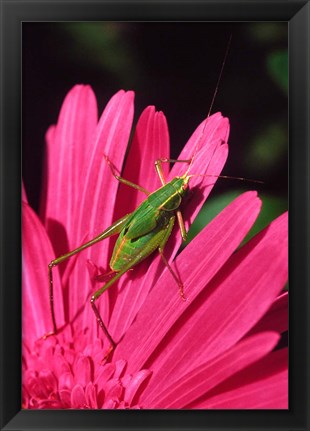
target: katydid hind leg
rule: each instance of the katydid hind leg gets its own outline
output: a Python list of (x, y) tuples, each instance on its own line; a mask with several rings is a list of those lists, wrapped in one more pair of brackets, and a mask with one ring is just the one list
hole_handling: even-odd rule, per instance
[(164, 263), (173, 277), (177, 284), (178, 285), (181, 298), (182, 298), (185, 302), (186, 298), (184, 294), (184, 287), (183, 283), (178, 275), (173, 269), (166, 258), (163, 252), (165, 245), (167, 242), (171, 234), (174, 224), (175, 220), (174, 216), (170, 221), (165, 234), (158, 248), (161, 258)]
[(185, 227), (184, 220), (182, 214), (180, 210), (177, 210), (176, 213), (178, 223), (182, 239), (185, 242), (187, 239), (187, 232)]
[(91, 305), (95, 315), (97, 321), (101, 329), (110, 342), (110, 346), (104, 358), (105, 359), (110, 355), (115, 348), (116, 344), (112, 337), (109, 333), (103, 321), (96, 304), (97, 299), (108, 289), (124, 274), (132, 268), (141, 261), (141, 257), (138, 255), (127, 265), (118, 272), (117, 271), (116, 275), (103, 286), (94, 292), (90, 300)]
[(163, 252), (163, 251), (160, 247), (158, 250), (164, 263), (170, 272), (177, 284), (179, 288), (179, 292), (181, 297), (183, 301), (186, 301), (188, 299), (185, 297), (184, 290), (184, 285), (177, 273), (175, 272), (164, 255)]
[(94, 292), (90, 300), (91, 306), (95, 315), (96, 321), (98, 322), (99, 326), (108, 340), (110, 345), (103, 359), (105, 359), (112, 353), (116, 346), (116, 344), (105, 325), (103, 321), (97, 306), (95, 302), (100, 296), (120, 278), (120, 277), (131, 268), (124, 268), (124, 269), (116, 273), (117, 274), (102, 287)]
[(56, 322), (54, 307), (54, 301), (53, 278), (53, 274), (52, 269), (69, 258), (75, 255), (81, 251), (109, 237), (120, 232), (127, 221), (131, 214), (128, 214), (123, 217), (115, 222), (108, 228), (99, 235), (87, 242), (81, 245), (75, 249), (51, 261), (48, 266), (49, 293), (49, 297), (50, 309), (52, 324), (52, 331), (44, 334), (42, 338), (44, 339), (52, 335), (57, 334), (58, 330)]

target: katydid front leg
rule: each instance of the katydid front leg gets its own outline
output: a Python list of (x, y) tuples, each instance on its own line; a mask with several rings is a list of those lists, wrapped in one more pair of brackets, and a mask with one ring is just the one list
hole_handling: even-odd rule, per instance
[[(190, 164), (193, 160), (180, 160), (163, 158), (155, 161), (155, 166), (156, 172), (159, 177), (162, 184), (162, 185), (166, 185), (166, 181), (162, 167), (161, 163), (169, 163), (173, 162), (174, 163), (178, 162), (182, 163), (186, 163)], [(185, 242), (187, 239), (187, 234), (182, 214), (180, 210), (176, 210), (176, 214), (179, 227), (182, 239)]]
[(170, 265), (163, 252), (164, 251), (164, 247), (168, 240), (171, 234), (174, 224), (175, 219), (173, 218), (172, 217), (168, 226), (165, 234), (162, 240), (158, 249), (159, 252), (162, 259), (162, 260), (166, 266), (176, 282), (179, 287), (179, 289), (180, 295), (183, 301), (186, 301), (186, 298), (184, 294), (184, 287), (183, 283), (175, 272)]

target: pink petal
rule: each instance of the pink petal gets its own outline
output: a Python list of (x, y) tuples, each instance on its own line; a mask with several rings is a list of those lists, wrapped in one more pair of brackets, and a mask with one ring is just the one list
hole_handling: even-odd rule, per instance
[(77, 381), (84, 387), (86, 386), (91, 379), (91, 365), (90, 360), (88, 357), (82, 356), (78, 356), (75, 362), (73, 369), (73, 371)]
[(93, 409), (97, 409), (98, 408), (97, 399), (96, 389), (92, 382), (89, 382), (85, 390), (86, 401), (88, 406)]
[[(211, 360), (240, 340), (250, 328), (254, 326), (269, 308), (272, 302), (282, 289), (287, 279), (288, 264), (287, 249), (287, 214), (284, 214), (232, 256), (188, 310), (177, 323), (162, 343), (156, 353), (147, 363), (147, 367), (154, 371), (154, 378), (151, 382), (164, 381), (166, 385), (207, 360)], [(157, 323), (160, 327), (164, 322), (157, 317)], [(157, 336), (148, 331), (148, 336), (152, 338)], [(175, 311), (171, 308), (170, 315)], [(146, 344), (141, 343), (144, 349)]]
[(56, 385), (56, 381), (49, 370), (44, 370), (40, 371), (39, 376), (37, 372), (31, 370), (27, 370), (24, 376), (24, 383), (28, 390), (31, 395), (36, 398), (47, 398), (49, 394), (50, 389), (54, 389)]
[(123, 391), (124, 389), (119, 380), (114, 378), (108, 381), (105, 387), (105, 398), (106, 400), (113, 399), (113, 400), (118, 399), (122, 397)]
[(63, 355), (55, 353), (54, 358), (54, 371), (56, 376), (58, 377), (62, 375), (63, 373), (70, 372), (70, 366), (66, 359), (65, 359)]
[[(217, 180), (216, 176), (220, 174), (225, 164), (228, 154), (228, 148), (227, 143), (229, 132), (229, 123), (228, 119), (223, 117), (220, 113), (216, 113), (207, 119), (207, 123), (204, 121), (198, 126), (184, 148), (179, 157), (180, 160), (189, 159), (194, 155), (194, 161), (190, 171), (191, 174), (200, 174), (190, 179), (190, 190), (193, 190), (190, 201), (186, 203), (185, 207), (182, 212), (186, 228), (188, 230), (212, 189)], [(174, 256), (178, 249), (181, 242), (181, 236), (176, 230), (172, 235), (173, 241), (166, 245), (165, 254), (168, 256)], [(182, 174), (186, 171), (182, 163), (176, 163), (170, 172), (169, 179)], [(211, 175), (203, 177), (200, 175)]]
[(114, 375), (115, 369), (115, 364), (113, 363), (107, 363), (103, 365), (98, 374), (96, 378), (94, 383), (98, 385), (98, 388), (104, 388), (104, 386), (109, 379)]
[(70, 408), (71, 402), (71, 391), (63, 389), (59, 391), (59, 396), (62, 403), (62, 408)]
[[(169, 137), (168, 128), (165, 116), (162, 112), (155, 112), (154, 107), (150, 106), (144, 110), (139, 119), (124, 170), (123, 177), (137, 184), (142, 186), (147, 190), (152, 192), (161, 186), (160, 180), (155, 170), (155, 161), (161, 158), (169, 158)], [(141, 303), (141, 298), (136, 288), (134, 295), (131, 288), (132, 280), (131, 274), (123, 276), (119, 284), (119, 289), (111, 290), (111, 296), (115, 298), (116, 303), (113, 309), (113, 313), (109, 325), (109, 330), (115, 339), (119, 339), (129, 326)], [(117, 195), (115, 219), (119, 218), (128, 212), (132, 212), (146, 197), (144, 194), (124, 184), (121, 185)], [(147, 268), (148, 263), (143, 261), (135, 271), (144, 274)], [(163, 167), (165, 176), (168, 177), (169, 165), (164, 162)]]
[(49, 400), (45, 400), (39, 401), (37, 405), (33, 408), (40, 409), (58, 409), (63, 408), (63, 407), (59, 401), (55, 399), (51, 399)]
[(252, 384), (247, 387), (243, 387), (227, 393), (225, 399), (220, 399), (225, 397), (219, 397), (209, 401), (203, 405), (198, 405), (193, 408), (229, 409), (288, 409), (288, 398), (287, 394), (288, 382), (287, 370), (280, 373), (267, 379), (262, 382), (257, 382)]
[(51, 371), (47, 369), (44, 369), (39, 372), (39, 377), (41, 384), (45, 387), (45, 391), (48, 396), (51, 392), (55, 392), (54, 393), (57, 391), (57, 381), (54, 375)]
[(249, 333), (250, 335), (268, 330), (272, 330), (280, 333), (285, 332), (288, 328), (288, 291), (279, 296), (275, 299), (267, 313), (263, 317), (252, 329)]
[(72, 389), (71, 396), (71, 405), (73, 409), (78, 409), (83, 408), (87, 405), (85, 396), (84, 391), (81, 385), (77, 385)]
[[(155, 169), (155, 161), (161, 158), (169, 158), (169, 133), (166, 118), (162, 112), (155, 112), (154, 106), (148, 106), (142, 113), (138, 121), (135, 132), (126, 161), (125, 168), (122, 174), (124, 178), (143, 187), (150, 192), (154, 191), (160, 187), (161, 183)], [(119, 212), (115, 214), (115, 219), (124, 215), (124, 210), (131, 213), (146, 197), (146, 195), (125, 184), (121, 184), (117, 195), (116, 210)], [(166, 162), (163, 166), (166, 176), (168, 176), (169, 166)]]
[(129, 384), (132, 379), (132, 375), (131, 374), (127, 374), (120, 379), (120, 380), (124, 388)]
[(115, 361), (115, 370), (114, 377), (116, 378), (120, 378), (123, 374), (125, 370), (127, 365), (127, 361), (123, 360), (117, 360), (119, 361)]
[(41, 397), (43, 398), (47, 396), (44, 386), (42, 385), (41, 384), (37, 376), (37, 373), (31, 370), (26, 370), (26, 371), (23, 376), (23, 383), (26, 388), (27, 386), (27, 390), (29, 394), (33, 397)]
[(73, 386), (74, 380), (73, 376), (71, 372), (64, 372), (59, 378), (58, 385), (59, 389), (71, 389)]
[(237, 344), (211, 361), (204, 363), (175, 381), (172, 385), (162, 391), (160, 383), (150, 391), (148, 386), (141, 397), (141, 402), (144, 408), (154, 408), (177, 409), (183, 408), (188, 404), (194, 401), (205, 394), (211, 389), (235, 373), (262, 357), (274, 347), (279, 339), (278, 335), (274, 333), (263, 333), (246, 339)]
[(123, 401), (121, 401), (118, 405), (118, 406), (114, 408), (121, 409), (126, 409), (128, 408), (125, 402)]
[(109, 399), (104, 403), (104, 404), (102, 408), (105, 409), (116, 409), (117, 407), (117, 402), (115, 400)]
[[(224, 118), (220, 112), (218, 112), (209, 117), (208, 119), (201, 122), (188, 141), (178, 158), (181, 160), (190, 160), (194, 155), (195, 159), (190, 173), (200, 174), (201, 165), (198, 161), (199, 152), (205, 147), (213, 149), (214, 154), (216, 147), (213, 147), (212, 143), (220, 141), (224, 143), (227, 142), (229, 134), (229, 122), (227, 118)], [(169, 177), (171, 179), (184, 173), (184, 166), (181, 162), (174, 165)], [(208, 164), (212, 158), (213, 154), (211, 153), (209, 157), (204, 164), (205, 173), (208, 169)], [(209, 173), (216, 174), (216, 172), (210, 172)]]
[(131, 379), (129, 383), (126, 385), (124, 398), (125, 402), (127, 402), (129, 406), (133, 403), (134, 398), (137, 392), (144, 381), (152, 374), (150, 370), (142, 370), (138, 372), (131, 378)]
[(53, 241), (56, 255), (62, 254), (75, 246), (75, 236), (70, 234), (74, 229), (77, 220), (76, 212), (80, 211), (80, 205), (81, 182), (85, 179), (81, 176), (89, 149), (92, 142), (97, 121), (97, 106), (94, 94), (89, 86), (77, 85), (66, 95), (55, 129), (50, 129), (47, 135), (47, 169), (45, 173), (46, 185), (46, 196), (42, 196), (42, 210), (45, 206), (45, 212), (42, 216), (49, 234)]
[(201, 408), (206, 409), (288, 409), (288, 388), (287, 349), (282, 349), (274, 352), (240, 372), (222, 384), (215, 388), (213, 396), (209, 397), (190, 405), (190, 408), (199, 409)]
[[(112, 176), (110, 169), (104, 159), (103, 154), (107, 155), (117, 170), (121, 172), (121, 169), (130, 133), (133, 114), (133, 93), (120, 91), (109, 101), (100, 119), (97, 127), (95, 141), (90, 153), (88, 155), (89, 159), (83, 180), (83, 192), (80, 198), (80, 204), (82, 211), (80, 211), (80, 223), (81, 239), (85, 234), (86, 227), (91, 232), (97, 230), (98, 234), (112, 223), (114, 206), (116, 199), (116, 194), (119, 184), (117, 180)], [(90, 258), (95, 263), (97, 262)]]
[[(226, 261), (242, 240), (256, 219), (261, 204), (255, 192), (249, 192), (242, 195), (233, 202), (212, 221), (189, 245), (180, 255), (176, 261), (177, 270), (181, 279), (185, 285), (185, 294), (188, 298), (187, 302), (182, 301), (178, 293), (178, 289), (169, 271), (165, 270), (158, 282), (147, 298), (136, 319), (116, 349), (114, 358), (128, 357), (128, 372), (132, 373), (140, 369), (169, 330), (189, 305), (193, 303), (194, 299)], [(195, 271), (191, 270), (195, 266)]]
[(68, 363), (72, 365), (74, 361), (76, 353), (75, 350), (68, 348), (64, 350), (64, 356), (68, 362)]
[[(78, 230), (75, 236), (76, 245), (84, 241), (85, 233), (90, 233), (89, 239), (97, 235), (109, 226), (112, 221), (118, 183), (112, 175), (103, 155), (107, 154), (117, 169), (121, 169), (126, 147), (128, 142), (133, 114), (133, 93), (120, 91), (110, 100), (99, 121), (96, 131), (96, 135), (93, 144), (88, 153), (84, 154), (87, 159), (87, 165), (81, 175), (83, 182), (83, 186), (80, 191), (79, 202), (79, 212), (78, 217), (75, 221)], [(70, 296), (68, 301), (70, 320), (73, 320), (81, 313), (81, 318), (74, 321), (74, 327), (83, 329), (89, 327), (89, 337), (96, 337), (98, 333), (97, 323), (87, 298), (94, 287), (90, 281), (86, 265), (87, 258), (97, 265), (107, 267), (108, 263), (107, 257), (109, 246), (109, 241), (102, 242), (80, 253), (70, 280), (70, 286), (69, 290)], [(98, 304), (104, 321), (106, 322), (109, 314), (108, 295), (103, 295)]]
[[(52, 247), (44, 228), (37, 216), (27, 203), (23, 203), (22, 207), (22, 296), (23, 310), (22, 314), (23, 326), (23, 338), (30, 346), (32, 342), (43, 336), (43, 335), (52, 330), (52, 325), (51, 316), (49, 312), (49, 285), (47, 273), (47, 266), (53, 255)], [(59, 327), (64, 324), (63, 304), (61, 287), (57, 269), (53, 271), (54, 281), (54, 304), (57, 321)]]
[(83, 355), (92, 357), (92, 358), (99, 353), (100, 353), (100, 357), (102, 357), (102, 353), (103, 345), (102, 340), (98, 339), (95, 339), (91, 344), (87, 344), (84, 349), (83, 351)]

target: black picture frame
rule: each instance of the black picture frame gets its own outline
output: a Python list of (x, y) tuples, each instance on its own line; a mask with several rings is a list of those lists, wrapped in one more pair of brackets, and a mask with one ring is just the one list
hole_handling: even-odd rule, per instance
[[(309, 347), (310, 323), (309, 313), (310, 308), (308, 284), (309, 216), (308, 170), (309, 162), (308, 148), (309, 142), (309, 62), (310, 6), (308, 1), (184, 1), (180, 2), (166, 1), (137, 2), (129, 1), (23, 1), (1, 0), (1, 149), (1, 215), (1, 246), (0, 250), (1, 284), (1, 430), (56, 429), (184, 429), (259, 429), (310, 430), (309, 411), (310, 400)], [(80, 411), (21, 410), (21, 221), (21, 23), (25, 21), (81, 21), (85, 20), (184, 21), (287, 21), (289, 25), (289, 131), (290, 213), (289, 221), (290, 235), (290, 287), (289, 388), (289, 411), (283, 411)]]

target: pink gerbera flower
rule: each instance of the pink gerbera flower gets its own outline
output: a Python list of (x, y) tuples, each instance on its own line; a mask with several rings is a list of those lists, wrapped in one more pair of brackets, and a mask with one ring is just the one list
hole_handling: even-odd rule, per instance
[[(282, 293), (287, 277), (287, 214), (282, 215), (263, 231), (241, 248), (236, 250), (258, 216), (261, 204), (255, 192), (243, 193), (228, 206), (175, 258), (182, 237), (175, 228), (165, 249), (166, 256), (184, 284), (186, 301), (181, 300), (176, 283), (159, 257), (155, 254), (126, 274), (96, 301), (101, 314), (117, 346), (110, 358), (102, 360), (109, 344), (98, 326), (89, 303), (90, 295), (103, 284), (96, 281), (95, 275), (107, 271), (114, 238), (101, 242), (54, 268), (55, 310), (59, 333), (44, 340), (42, 336), (52, 329), (48, 293), (47, 264), (53, 259), (97, 235), (118, 218), (134, 210), (145, 197), (141, 192), (117, 183), (103, 157), (106, 153), (117, 170), (121, 172), (132, 123), (133, 111), (133, 93), (120, 91), (110, 100), (98, 122), (96, 100), (90, 87), (81, 85), (73, 88), (66, 97), (57, 124), (48, 130), (44, 189), (39, 217), (30, 207), (23, 190), (23, 408), (39, 408), (108, 409), (112, 408), (211, 409), (286, 409), (288, 405), (287, 366), (287, 348), (276, 348), (281, 334), (287, 330), (287, 293)], [(155, 160), (164, 157), (169, 158), (169, 134), (164, 114), (148, 106), (139, 119), (123, 171), (124, 177), (150, 191), (157, 189), (161, 185), (153, 167)], [(190, 173), (219, 175), (227, 157), (228, 120), (218, 113), (211, 116), (196, 129), (180, 155), (180, 159), (188, 159), (197, 151)], [(195, 176), (190, 181), (191, 196), (182, 211), (188, 228), (210, 192), (215, 181), (214, 177)], [(176, 163), (170, 172), (163, 166), (168, 179), (185, 172), (187, 165)]]

